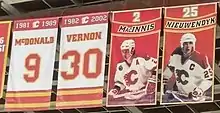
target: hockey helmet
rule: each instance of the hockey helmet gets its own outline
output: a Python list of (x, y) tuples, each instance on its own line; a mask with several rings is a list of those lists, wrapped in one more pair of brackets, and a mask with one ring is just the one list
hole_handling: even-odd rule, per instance
[(193, 44), (194, 50), (195, 48), (196, 38), (194, 34), (190, 33), (185, 33), (187, 34), (183, 34), (180, 41), (181, 47), (182, 49), (183, 47), (183, 43), (186, 42), (192, 42)]

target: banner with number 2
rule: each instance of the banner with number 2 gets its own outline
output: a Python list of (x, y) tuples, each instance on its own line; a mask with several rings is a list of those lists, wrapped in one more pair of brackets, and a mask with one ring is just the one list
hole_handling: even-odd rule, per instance
[(50, 106), (50, 99), (51, 93), (53, 72), (55, 56), (56, 44), (57, 40), (58, 24), (58, 18), (45, 18), (43, 19), (20, 20), (14, 22), (13, 37), (11, 56), (9, 74), (8, 82), (7, 86), (6, 101), (5, 108), (8, 112), (8, 110), (12, 111), (41, 110), (47, 110)]
[(112, 15), (111, 32), (111, 44), (108, 79), (107, 94), (106, 106), (109, 107), (122, 106), (126, 106), (155, 105), (156, 103), (157, 74), (159, 55), (159, 44), (161, 25), (161, 16), (162, 8), (151, 8), (149, 9), (141, 9), (118, 11), (114, 11)]

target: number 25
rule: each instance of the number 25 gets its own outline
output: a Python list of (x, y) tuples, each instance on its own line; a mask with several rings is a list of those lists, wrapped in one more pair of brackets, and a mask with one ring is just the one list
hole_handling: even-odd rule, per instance
[(188, 7), (183, 8), (183, 17), (197, 17), (198, 15), (198, 7), (197, 6), (191, 7), (190, 6)]
[(212, 69), (210, 68), (204, 72), (204, 78), (209, 79), (213, 76)]

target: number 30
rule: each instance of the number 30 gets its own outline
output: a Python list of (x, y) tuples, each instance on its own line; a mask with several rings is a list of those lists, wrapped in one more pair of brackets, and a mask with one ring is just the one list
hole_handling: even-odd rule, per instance
[[(86, 52), (85, 52), (84, 56), (82, 69), (83, 73), (82, 74), (87, 78), (95, 78), (99, 76), (101, 72), (102, 57), (102, 53), (101, 50), (96, 48), (97, 49), (90, 49)], [(77, 51), (73, 50), (72, 50), (70, 51), (69, 51), (63, 54), (62, 59), (65, 60), (70, 58), (68, 57), (74, 57), (74, 59), (71, 63), (71, 66), (70, 67), (73, 72), (69, 74), (67, 71), (61, 71), (61, 75), (63, 78), (63, 79), (67, 80), (71, 80), (75, 78), (79, 75), (80, 65), (79, 67), (80, 59), (80, 55)], [(95, 73), (89, 72), (89, 63), (91, 60), (90, 61), (90, 56), (91, 54), (95, 54), (96, 56), (96, 67), (94, 67), (96, 71), (94, 72)], [(69, 68), (68, 70), (70, 70)]]

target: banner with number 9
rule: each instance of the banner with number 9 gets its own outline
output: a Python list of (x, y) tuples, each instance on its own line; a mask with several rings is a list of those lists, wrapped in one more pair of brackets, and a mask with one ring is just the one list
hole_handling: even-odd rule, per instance
[(19, 20), (14, 22), (13, 35), (12, 47), (10, 63), (8, 82), (7, 86), (6, 101), (5, 108), (10, 111), (14, 110), (18, 111), (35, 110), (45, 110), (49, 108), (50, 104), (50, 100), (52, 84), (53, 72), (55, 57), (56, 44), (57, 40), (58, 24), (58, 18), (43, 18), (41, 19)]

